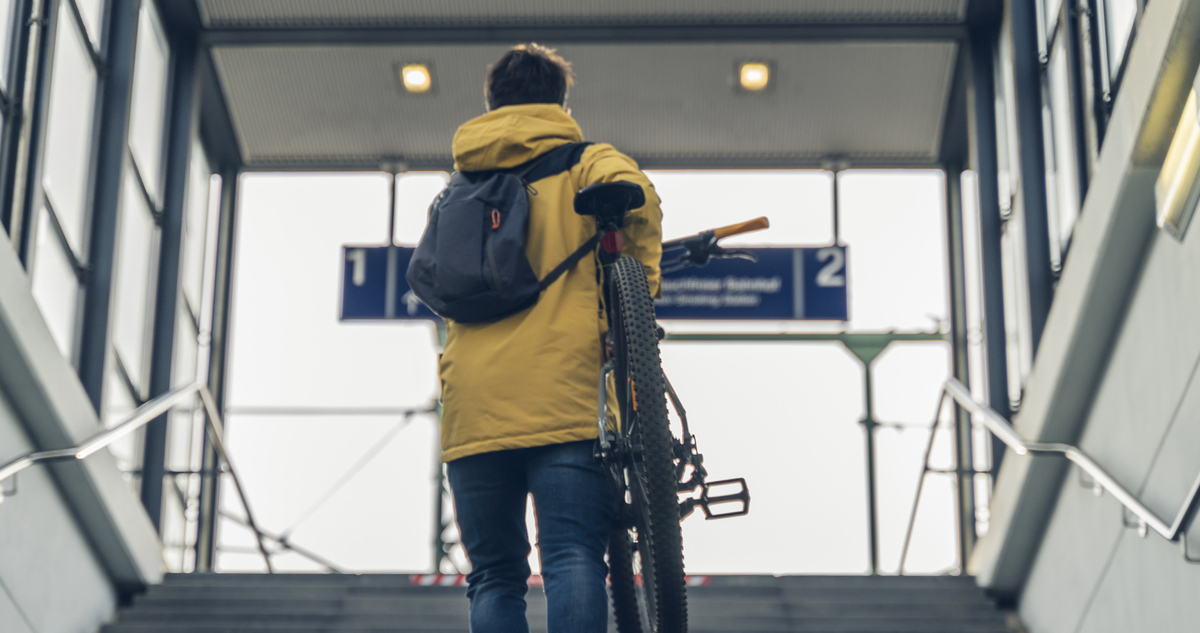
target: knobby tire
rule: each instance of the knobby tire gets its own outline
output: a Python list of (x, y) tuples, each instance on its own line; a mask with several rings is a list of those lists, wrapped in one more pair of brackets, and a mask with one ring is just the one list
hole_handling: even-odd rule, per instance
[[(624, 468), (633, 507), (633, 527), (637, 534), (636, 551), (627, 526), (617, 526), (610, 540), (610, 561), (614, 611), (619, 633), (687, 633), (687, 606), (673, 441), (669, 426), (664, 384), (658, 347), (657, 327), (645, 271), (640, 261), (631, 257), (620, 257), (609, 272), (613, 290), (613, 305), (620, 322), (611, 325), (617, 328), (618, 397), (624, 428), (633, 447), (640, 447), (640, 459), (634, 459)], [(635, 567), (642, 568), (643, 587), (636, 585)], [(642, 618), (647, 611), (653, 614), (653, 618)], [(648, 609), (645, 601), (653, 601), (653, 607)], [(645, 621), (653, 628), (644, 631)]]

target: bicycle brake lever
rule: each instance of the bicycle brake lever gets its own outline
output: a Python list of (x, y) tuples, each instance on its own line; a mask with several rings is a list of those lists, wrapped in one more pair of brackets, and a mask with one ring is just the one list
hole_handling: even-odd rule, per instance
[(719, 249), (712, 253), (712, 257), (723, 259), (742, 259), (757, 263), (758, 259), (754, 254), (744, 250), (733, 250)]

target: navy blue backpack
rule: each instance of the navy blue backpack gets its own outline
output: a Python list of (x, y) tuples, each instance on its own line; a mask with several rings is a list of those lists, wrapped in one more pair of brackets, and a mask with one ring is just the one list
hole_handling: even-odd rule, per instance
[(406, 278), (414, 294), (439, 316), (463, 323), (477, 323), (497, 320), (533, 305), (542, 291), (594, 249), (599, 236), (593, 236), (541, 280), (537, 278), (525, 253), (524, 242), (529, 212), (527, 188), (538, 180), (567, 171), (578, 162), (588, 142), (564, 145), (515, 168), (482, 172), (457, 172), (431, 205), (428, 225), (409, 263)]

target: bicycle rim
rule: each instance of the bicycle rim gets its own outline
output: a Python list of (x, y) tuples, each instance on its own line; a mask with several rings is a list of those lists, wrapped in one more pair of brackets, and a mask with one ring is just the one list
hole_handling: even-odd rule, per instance
[[(631, 446), (640, 447), (640, 459), (632, 459), (624, 468), (637, 545), (628, 562), (621, 562), (621, 574), (641, 572), (641, 600), (618, 603), (614, 592), (614, 605), (621, 633), (627, 633), (633, 623), (649, 623), (648, 633), (684, 633), (687, 629), (686, 589), (684, 579), (676, 475), (658, 345), (657, 328), (644, 269), (640, 261), (630, 257), (620, 257), (610, 271), (614, 289), (614, 312), (618, 314), (617, 333), (618, 396), (625, 433)], [(620, 612), (632, 604), (637, 605), (637, 616)], [(618, 583), (614, 570), (614, 586)]]

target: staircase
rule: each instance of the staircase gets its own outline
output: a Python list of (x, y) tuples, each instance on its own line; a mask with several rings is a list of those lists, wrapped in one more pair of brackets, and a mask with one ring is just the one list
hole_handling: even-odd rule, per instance
[[(168, 576), (163, 583), (136, 597), (101, 633), (254, 633), (293, 631), (297, 633), (389, 633), (467, 631), (467, 603), (464, 586), (418, 586), (407, 575), (245, 574), (189, 574)], [(692, 577), (689, 593), (690, 631), (738, 633), (777, 632), (835, 633), (1017, 633), (1016, 621), (997, 609), (969, 577), (761, 576)], [(532, 632), (545, 632), (545, 600), (541, 588), (531, 586), (528, 598)]]

